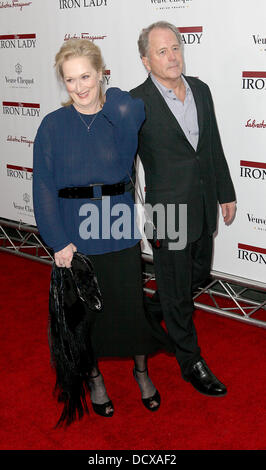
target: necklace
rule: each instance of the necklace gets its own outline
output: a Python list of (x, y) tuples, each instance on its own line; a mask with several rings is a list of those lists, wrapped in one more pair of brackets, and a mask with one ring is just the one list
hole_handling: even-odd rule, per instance
[(99, 112), (95, 114), (95, 115), (89, 124), (89, 126), (82, 117), (78, 110), (76, 110), (78, 114), (78, 115), (83, 123), (86, 127), (88, 132), (89, 132), (91, 127), (93, 123), (97, 117), (99, 113)]

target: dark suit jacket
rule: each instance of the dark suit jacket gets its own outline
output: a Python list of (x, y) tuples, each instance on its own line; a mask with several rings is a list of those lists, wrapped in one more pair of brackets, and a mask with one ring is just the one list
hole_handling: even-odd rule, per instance
[(216, 230), (217, 214), (217, 202), (222, 203), (235, 201), (235, 194), (227, 163), (223, 151), (217, 126), (211, 94), (207, 85), (195, 77), (185, 77), (192, 91), (197, 109), (199, 129), (199, 139), (196, 151), (192, 147), (171, 111), (149, 76), (144, 83), (130, 91), (133, 97), (141, 98), (145, 102), (146, 119), (140, 131), (138, 153), (144, 166), (146, 189), (146, 202), (153, 205), (157, 203), (176, 205), (176, 222), (178, 222), (178, 204), (187, 204), (188, 224), (188, 242), (194, 241), (200, 237), (203, 226), (203, 221), (206, 220), (209, 233), (212, 234)]

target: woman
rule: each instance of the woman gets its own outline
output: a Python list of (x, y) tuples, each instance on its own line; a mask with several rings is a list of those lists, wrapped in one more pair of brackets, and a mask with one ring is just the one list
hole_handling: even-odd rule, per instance
[[(55, 264), (59, 267), (70, 268), (74, 251), (88, 255), (93, 264), (103, 299), (104, 308), (95, 321), (91, 338), (94, 353), (97, 358), (107, 356), (134, 357), (134, 376), (140, 388), (143, 403), (148, 410), (155, 411), (160, 407), (160, 396), (148, 375), (146, 355), (157, 350), (158, 346), (150, 331), (145, 319), (143, 305), (141, 261), (139, 243), (139, 235), (135, 233), (134, 202), (129, 191), (131, 170), (137, 146), (137, 133), (145, 117), (143, 102), (116, 88), (110, 88), (104, 97), (102, 90), (104, 66), (99, 48), (88, 40), (74, 39), (65, 42), (56, 56), (55, 67), (69, 94), (69, 100), (64, 106), (49, 114), (44, 118), (38, 130), (34, 146), (34, 171), (33, 190), (35, 217), (42, 238), (54, 251)], [(94, 412), (110, 418), (115, 410), (107, 393), (102, 375), (96, 362), (90, 378), (90, 394)], [(86, 187), (86, 196), (82, 192), (80, 187)], [(121, 209), (125, 210), (121, 220)]]

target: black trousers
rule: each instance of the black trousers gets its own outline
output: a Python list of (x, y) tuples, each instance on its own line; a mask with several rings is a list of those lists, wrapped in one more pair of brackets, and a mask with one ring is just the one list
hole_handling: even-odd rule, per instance
[(208, 233), (205, 227), (200, 238), (196, 241), (187, 245), (185, 249), (181, 250), (170, 250), (165, 246), (153, 251), (153, 257), (156, 282), (158, 290), (152, 299), (147, 299), (146, 307), (152, 314), (157, 315), (158, 320), (161, 312), (166, 325), (167, 330), (173, 344), (176, 358), (180, 366), (184, 380), (192, 365), (201, 358), (196, 331), (193, 320), (194, 305), (192, 292), (203, 283), (210, 274), (212, 255), (213, 238)]

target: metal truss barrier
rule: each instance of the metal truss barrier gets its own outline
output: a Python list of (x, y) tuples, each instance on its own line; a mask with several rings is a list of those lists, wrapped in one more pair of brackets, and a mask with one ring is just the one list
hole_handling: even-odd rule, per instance
[[(194, 296), (194, 304), (197, 309), (220, 315), (256, 326), (266, 328), (266, 284), (261, 282), (251, 280), (215, 271), (211, 271), (211, 275), (212, 281), (206, 286), (198, 291)], [(52, 252), (47, 247), (42, 240), (36, 227), (19, 222), (11, 221), (7, 219), (0, 219), (0, 251), (6, 252), (47, 264), (52, 264), (53, 260)], [(149, 294), (153, 294), (155, 291), (149, 287), (150, 281), (155, 281), (154, 273), (144, 272), (144, 291)], [(153, 261), (152, 256), (147, 254), (143, 253), (142, 258), (148, 264), (152, 265)], [(228, 299), (231, 303), (230, 307), (226, 307), (219, 305), (219, 299)], [(253, 318), (258, 311), (263, 312), (264, 319)], [(200, 301), (202, 294), (208, 294), (204, 296), (205, 303)], [(254, 291), (258, 294), (252, 298), (252, 291)]]
[[(266, 328), (266, 284), (261, 282), (251, 280), (219, 272), (215, 271), (211, 271), (211, 276), (212, 280), (208, 285), (203, 288), (199, 289), (197, 293), (193, 296), (195, 308), (211, 313), (217, 314), (226, 317), (256, 326)], [(144, 291), (149, 294), (153, 294), (155, 290), (148, 287), (155, 278), (154, 274), (148, 273), (144, 273)], [(152, 256), (143, 254), (143, 259), (148, 263), (153, 263)], [(256, 313), (262, 313), (263, 319), (255, 318)], [(227, 305), (230, 303), (230, 306), (225, 306), (224, 298), (228, 300)], [(202, 294), (208, 294), (203, 296), (204, 302), (200, 301)]]
[(19, 256), (38, 261), (47, 264), (52, 264), (53, 258), (51, 253), (40, 237), (37, 227), (35, 226), (28, 225), (22, 222), (17, 222), (6, 219), (0, 219), (0, 251), (8, 252), (13, 254)]

